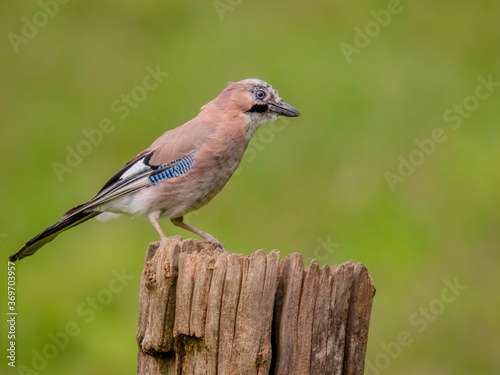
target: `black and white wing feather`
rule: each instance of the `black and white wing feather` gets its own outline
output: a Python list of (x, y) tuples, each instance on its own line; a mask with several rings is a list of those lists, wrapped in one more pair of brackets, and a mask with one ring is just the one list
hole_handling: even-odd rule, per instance
[(92, 218), (101, 214), (99, 206), (119, 197), (138, 191), (140, 189), (150, 187), (162, 181), (180, 176), (190, 170), (194, 162), (194, 152), (178, 159), (163, 165), (151, 165), (150, 161), (154, 151), (151, 151), (141, 154), (131, 161), (108, 181), (93, 199), (85, 203), (75, 207), (65, 213), (60, 221), (48, 228), (31, 239), (19, 250), (13, 255), (9, 257), (12, 262), (34, 254), (37, 250), (47, 243), (51, 241), (61, 233)]

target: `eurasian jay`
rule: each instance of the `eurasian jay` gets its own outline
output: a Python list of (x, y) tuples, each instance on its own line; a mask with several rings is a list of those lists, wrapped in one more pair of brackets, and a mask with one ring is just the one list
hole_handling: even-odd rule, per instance
[(250, 140), (260, 126), (268, 121), (277, 119), (279, 115), (296, 118), (301, 113), (280, 98), (276, 89), (264, 81), (256, 79), (247, 79), (234, 83), (230, 83), (216, 98), (201, 108), (200, 113), (192, 120), (163, 134), (148, 148), (140, 153), (109, 180), (93, 199), (66, 212), (60, 221), (31, 239), (16, 253), (9, 258), (12, 262), (31, 255), (62, 232), (94, 217), (106, 218), (118, 214), (127, 214), (147, 217), (162, 239), (166, 238), (158, 222), (159, 218), (169, 217), (173, 224), (201, 236), (203, 240), (223, 249), (223, 244), (211, 235), (182, 222), (184, 215), (207, 204), (223, 188), (238, 166)]

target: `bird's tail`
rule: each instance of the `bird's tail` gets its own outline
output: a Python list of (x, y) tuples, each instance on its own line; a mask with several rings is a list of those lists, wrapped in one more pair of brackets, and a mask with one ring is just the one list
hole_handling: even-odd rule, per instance
[(45, 230), (31, 239), (19, 250), (16, 253), (9, 257), (9, 260), (13, 262), (34, 254), (37, 250), (52, 240), (64, 231), (82, 223), (100, 214), (100, 212), (80, 212), (63, 219)]

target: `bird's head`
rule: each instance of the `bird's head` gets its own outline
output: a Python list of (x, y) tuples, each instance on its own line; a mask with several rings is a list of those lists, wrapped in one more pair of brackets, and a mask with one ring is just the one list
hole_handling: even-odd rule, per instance
[(275, 119), (280, 115), (291, 117), (298, 117), (300, 112), (280, 98), (277, 90), (272, 86), (266, 82), (258, 79), (246, 79), (238, 82), (229, 84), (226, 90), (235, 94), (230, 96), (235, 100), (240, 107), (242, 111), (257, 118), (263, 118), (267, 121)]
[(217, 98), (209, 104), (215, 105), (229, 114), (238, 116), (242, 115), (247, 116), (249, 125), (254, 129), (266, 122), (277, 119), (279, 115), (290, 117), (298, 117), (301, 113), (292, 106), (284, 101), (280, 98), (277, 90), (266, 82), (258, 79), (247, 79), (237, 82), (230, 82)]

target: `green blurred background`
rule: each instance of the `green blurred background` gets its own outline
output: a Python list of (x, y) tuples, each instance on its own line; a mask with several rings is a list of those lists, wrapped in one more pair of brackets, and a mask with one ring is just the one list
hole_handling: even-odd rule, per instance
[[(299, 250), (307, 261), (317, 258), (321, 266), (352, 260), (366, 264), (377, 288), (372, 314), (367, 355), (367, 374), (500, 374), (500, 275), (499, 269), (500, 215), (499, 86), (480, 89), (482, 99), (474, 99), (480, 76), (500, 82), (500, 52), (499, 1), (404, 1), (400, 2), (295, 1), (143, 2), (127, 3), (111, 0), (58, 3), (57, 15), (45, 16), (38, 1), (0, 3), (1, 66), (0, 117), (1, 130), (0, 247), (4, 259), (39, 231), (56, 222), (64, 211), (91, 198), (112, 175), (163, 132), (189, 120), (229, 82), (256, 76), (277, 87), (282, 97), (301, 111), (302, 117), (261, 128), (237, 174), (211, 204), (188, 217), (189, 222), (221, 239), (229, 251), (248, 254), (260, 248), (280, 250), (282, 257)], [(135, 374), (139, 282), (148, 242), (157, 240), (157, 234), (147, 221), (123, 217), (107, 223), (91, 221), (62, 235), (34, 256), (17, 264), (17, 365), (33, 368), (33, 361), (69, 323), (78, 326), (78, 333), (45, 363), (37, 362), (42, 374)], [(122, 120), (110, 105), (141, 83), (149, 66), (170, 74)], [(71, 169), (57, 178), (53, 162), (64, 163), (69, 149), (76, 150), (86, 138), (82, 131), (96, 129), (103, 118), (111, 118), (114, 128)], [(415, 141), (429, 138), (440, 127), (448, 138), (422, 159)], [(401, 160), (411, 157), (418, 166), (391, 189), (386, 179), (386, 172), (397, 173)], [(466, 101), (458, 130), (442, 117)], [(122, 291), (113, 294), (106, 291), (116, 272), (128, 275)], [(19, 39), (32, 19), (41, 26), (31, 38)], [(164, 220), (165, 233), (192, 236)], [(340, 43), (359, 48), (346, 59)], [(468, 287), (449, 295), (447, 282)], [(0, 373), (24, 373), (9, 369), (3, 357)], [(2, 325), (2, 342), (7, 346), (5, 321)], [(105, 303), (89, 307), (96, 295)], [(354, 38), (365, 29), (372, 36)], [(393, 344), (406, 332), (404, 344)], [(387, 7), (397, 11), (388, 19)]]

